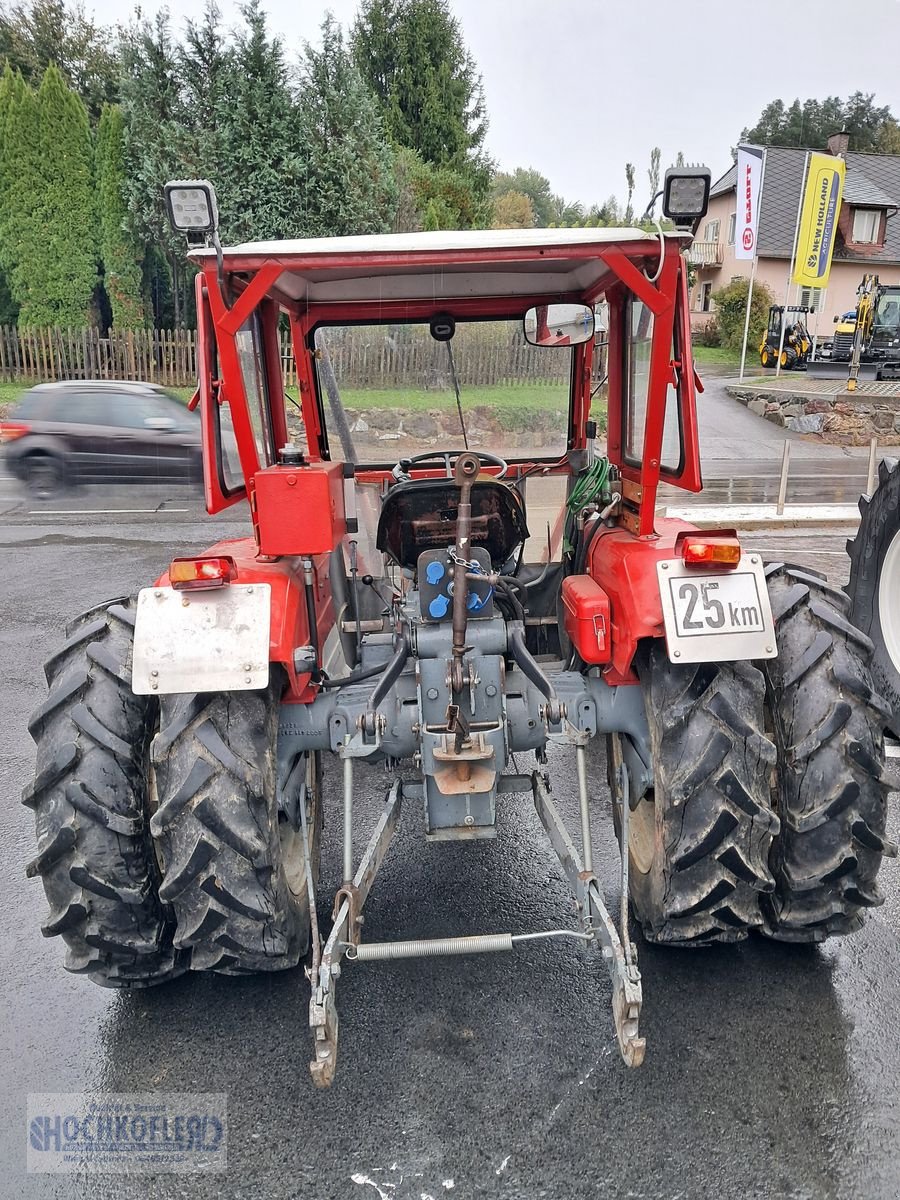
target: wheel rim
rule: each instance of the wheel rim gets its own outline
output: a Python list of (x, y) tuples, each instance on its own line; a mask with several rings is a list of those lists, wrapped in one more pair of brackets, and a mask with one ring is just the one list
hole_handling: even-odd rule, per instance
[[(306, 864), (304, 854), (302, 829), (296, 829), (285, 813), (279, 813), (279, 831), (283, 872), (288, 888), (295, 897), (305, 898), (307, 890)], [(318, 833), (319, 823), (317, 817), (320, 805), (318, 772), (314, 755), (307, 754), (302, 796), (299, 801), (305, 805), (310, 844), (310, 860), (314, 873), (317, 859)]]
[(787, 352), (782, 352), (781, 357), (781, 366), (783, 367), (787, 366), (788, 361), (788, 357)]
[(769, 364), (769, 357), (768, 352), (764, 350), (761, 356), (761, 362), (762, 366), (767, 367)]
[[(648, 792), (629, 813), (629, 864), (644, 876), (651, 870), (655, 854), (656, 826), (655, 800), (652, 792)], [(616, 778), (623, 763), (620, 735), (614, 733), (611, 738), (613, 771)], [(617, 788), (613, 793), (613, 803), (618, 811), (619, 828), (621, 831), (621, 797)]]
[[(155, 767), (151, 759), (148, 770), (148, 790), (147, 797), (148, 819), (148, 827), (159, 806), (157, 775)], [(165, 875), (165, 862), (157, 838), (151, 835), (150, 840), (160, 879)]]
[(897, 532), (888, 547), (881, 567), (878, 594), (879, 622), (885, 646), (895, 669), (900, 670), (900, 531)]

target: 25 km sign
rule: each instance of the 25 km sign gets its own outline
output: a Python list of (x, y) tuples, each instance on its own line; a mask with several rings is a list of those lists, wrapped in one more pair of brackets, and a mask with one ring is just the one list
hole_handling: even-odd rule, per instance
[(674, 662), (729, 661), (773, 657), (777, 654), (773, 621), (762, 563), (756, 555), (745, 556), (738, 570), (704, 574), (685, 566), (681, 560), (670, 560), (658, 563), (658, 574), (669, 658)]

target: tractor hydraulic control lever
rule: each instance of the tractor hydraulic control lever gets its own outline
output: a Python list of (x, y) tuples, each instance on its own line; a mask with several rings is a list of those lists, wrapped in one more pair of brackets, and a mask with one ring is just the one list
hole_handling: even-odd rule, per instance
[(549, 724), (558, 725), (565, 716), (565, 707), (560, 701), (550, 681), (526, 646), (524, 624), (520, 622), (508, 622), (508, 646), (514, 660), (526, 677), (547, 700), (546, 714)]
[(376, 725), (378, 705), (382, 702), (402, 672), (410, 655), (410, 644), (406, 632), (401, 632), (397, 639), (393, 655), (384, 667), (379, 679), (368, 700), (364, 717), (365, 733), (374, 734)]

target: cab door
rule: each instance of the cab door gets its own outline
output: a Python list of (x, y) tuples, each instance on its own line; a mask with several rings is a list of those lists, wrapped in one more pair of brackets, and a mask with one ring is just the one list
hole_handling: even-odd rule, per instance
[(207, 512), (214, 514), (247, 498), (247, 488), (240, 466), (235, 439), (228, 408), (224, 401), (215, 331), (203, 274), (196, 278), (197, 323), (198, 397), (201, 427), (204, 490)]

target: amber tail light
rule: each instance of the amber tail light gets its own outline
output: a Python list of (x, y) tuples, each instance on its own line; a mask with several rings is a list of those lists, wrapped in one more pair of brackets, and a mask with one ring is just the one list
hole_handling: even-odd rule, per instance
[(681, 542), (682, 560), (686, 566), (708, 567), (727, 569), (737, 567), (741, 560), (741, 545), (736, 537), (688, 535)]
[(197, 590), (221, 587), (233, 581), (237, 576), (236, 564), (230, 556), (207, 557), (176, 559), (171, 562), (168, 573), (171, 586), (179, 590)]

